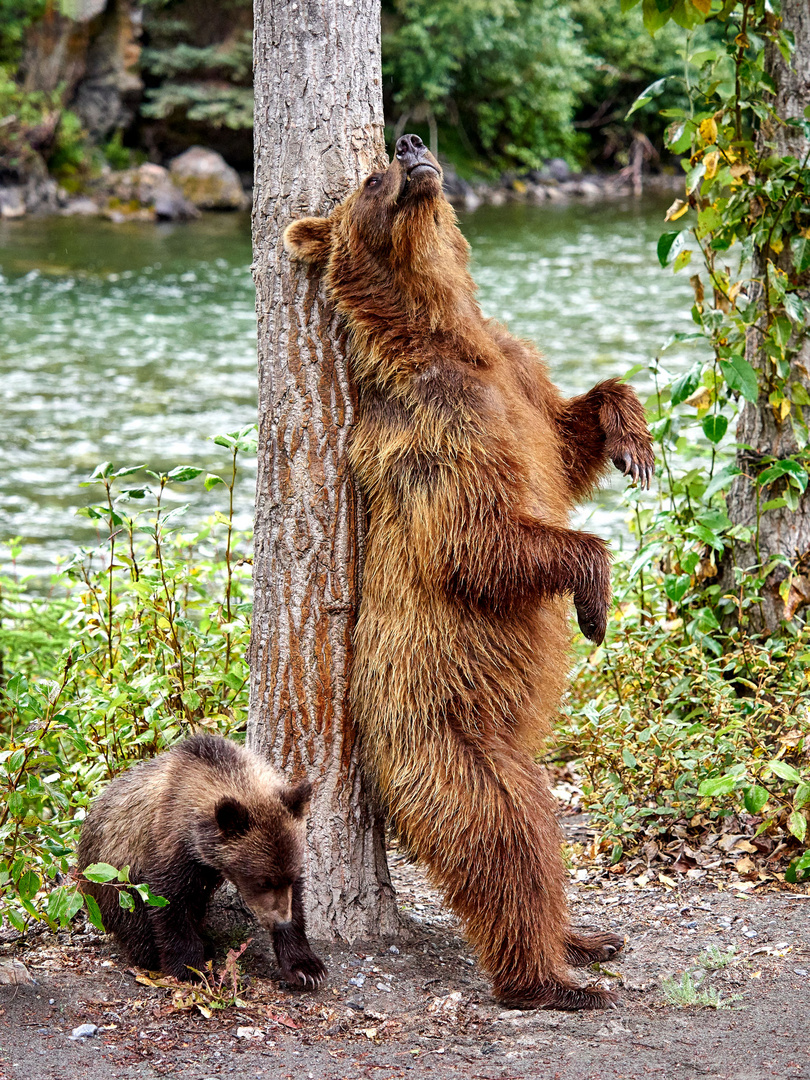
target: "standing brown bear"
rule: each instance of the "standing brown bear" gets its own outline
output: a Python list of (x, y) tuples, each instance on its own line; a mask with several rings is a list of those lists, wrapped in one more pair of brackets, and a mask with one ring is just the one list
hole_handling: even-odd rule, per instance
[(609, 461), (647, 487), (654, 469), (651, 442), (642, 406), (632, 389), (612, 379), (569, 401), (556, 390), (537, 351), (482, 315), (468, 269), (468, 248), (442, 191), (442, 170), (417, 136), (400, 137), (392, 165), (371, 175), (329, 218), (297, 220), (285, 230), (287, 252), (324, 270), (328, 287), (350, 330), (359, 409), (350, 449), (353, 471), (368, 504), (367, 546), (350, 691), (366, 762), (396, 828), (462, 921), (501, 1002), (520, 1007), (597, 1008), (612, 1003), (613, 994), (575, 983), (568, 967), (608, 958), (623, 944), (612, 934), (579, 935), (570, 930), (558, 825), (550, 792), (534, 757), (564, 691), (569, 644), (568, 597), (573, 597), (581, 630), (596, 643), (604, 637), (610, 594), (609, 553), (603, 539), (569, 528), (570, 508), (593, 489)]

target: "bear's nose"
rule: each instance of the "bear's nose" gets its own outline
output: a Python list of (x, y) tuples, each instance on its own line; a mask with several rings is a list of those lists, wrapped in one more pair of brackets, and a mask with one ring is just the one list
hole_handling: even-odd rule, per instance
[(405, 134), (398, 139), (396, 145), (396, 156), (406, 168), (411, 168), (426, 154), (426, 148), (419, 136), (412, 134)]

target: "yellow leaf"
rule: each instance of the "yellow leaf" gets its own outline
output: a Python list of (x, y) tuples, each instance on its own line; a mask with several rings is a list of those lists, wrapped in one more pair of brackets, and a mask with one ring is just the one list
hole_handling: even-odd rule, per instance
[(673, 221), (678, 219), (684, 215), (689, 209), (689, 202), (680, 199), (676, 199), (668, 209), (665, 216), (665, 221)]
[(717, 124), (712, 117), (701, 122), (699, 126), (700, 135), (706, 145), (713, 145), (716, 143), (718, 131)]
[(705, 178), (709, 180), (714, 178), (717, 172), (720, 157), (719, 152), (713, 151), (705, 155), (704, 161), (705, 165)]
[(711, 9), (711, 0), (691, 0), (692, 5), (705, 17), (709, 16)]
[(659, 872), (658, 879), (666, 888), (672, 889), (677, 887), (677, 882), (673, 879)]
[(784, 247), (784, 243), (782, 238), (778, 237), (771, 240), (770, 245), (771, 249), (777, 254), (781, 253)]
[(684, 403), (693, 407), (699, 410), (708, 408), (711, 403), (711, 395), (709, 390), (705, 386), (701, 386), (684, 400)]

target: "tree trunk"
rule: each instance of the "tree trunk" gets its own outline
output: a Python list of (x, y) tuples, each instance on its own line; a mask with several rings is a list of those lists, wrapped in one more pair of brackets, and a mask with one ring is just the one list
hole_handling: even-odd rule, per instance
[(353, 625), (358, 602), (362, 537), (357, 502), (346, 461), (346, 446), (356, 407), (347, 369), (346, 336), (317, 276), (291, 262), (282, 249), (283, 228), (295, 217), (329, 213), (373, 167), (385, 162), (380, 61), (380, 0), (298, 0), (255, 0), (255, 183), (253, 234), (259, 341), (259, 435), (254, 568), (254, 613), (250, 651), (251, 691), (248, 743), (290, 774), (305, 774), (316, 783), (309, 828), (308, 925), (312, 938), (364, 939), (397, 932), (399, 920), (385, 857), (383, 826), (364, 785), (347, 694)]
[[(787, 567), (779, 567), (766, 579), (761, 607), (751, 611), (752, 629), (769, 632), (777, 630), (782, 619), (791, 618), (810, 597), (810, 490), (800, 500), (795, 512), (785, 506), (762, 513), (758, 524), (757, 488), (754, 479), (763, 468), (762, 457), (787, 458), (800, 450), (790, 417), (779, 420), (768, 400), (771, 362), (762, 347), (762, 335), (754, 329), (747, 342), (747, 358), (759, 375), (760, 395), (757, 404), (745, 403), (737, 427), (737, 441), (754, 449), (738, 451), (738, 463), (744, 474), (735, 479), (728, 500), (729, 519), (752, 530), (753, 541), (735, 545), (734, 562), (741, 568), (767, 564), (775, 555), (783, 555), (796, 567), (785, 595), (780, 595), (780, 586), (790, 572)], [(810, 7), (807, 0), (782, 0), (783, 28), (795, 34), (795, 47), (790, 68), (775, 47), (769, 46), (765, 64), (778, 89), (772, 106), (780, 119), (801, 118), (810, 97)], [(758, 150), (771, 146), (770, 152), (781, 156), (789, 154), (805, 162), (810, 146), (801, 129), (765, 122), (758, 136)], [(801, 386), (810, 395), (810, 339), (806, 332), (794, 337), (789, 384)], [(764, 279), (768, 254), (795, 284), (797, 278), (789, 243), (777, 258), (772, 252), (754, 252), (754, 277)], [(799, 294), (810, 311), (810, 274), (804, 273)], [(782, 488), (763, 488), (760, 494), (760, 505), (775, 497)], [(792, 404), (793, 415), (803, 414), (805, 425), (810, 417), (810, 408)], [(735, 585), (727, 574), (726, 586), (733, 591)]]

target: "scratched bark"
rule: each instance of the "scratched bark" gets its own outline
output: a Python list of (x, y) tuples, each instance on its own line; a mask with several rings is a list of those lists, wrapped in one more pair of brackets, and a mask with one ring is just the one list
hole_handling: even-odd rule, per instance
[[(789, 571), (781, 566), (766, 580), (762, 605), (751, 610), (750, 617), (755, 629), (775, 631), (783, 620), (810, 602), (810, 490), (801, 498), (796, 512), (784, 507), (762, 513), (759, 528), (759, 545), (736, 543), (733, 558), (738, 566), (749, 567), (759, 563), (767, 564), (775, 554), (785, 555), (797, 568), (785, 602), (778, 589)], [(769, 403), (766, 377), (770, 361), (762, 348), (761, 335), (752, 330), (747, 345), (747, 357), (760, 374), (760, 399), (756, 404), (744, 403), (737, 428), (737, 441), (754, 449), (738, 451), (738, 463), (744, 474), (736, 478), (728, 497), (728, 515), (733, 522), (757, 531), (757, 493), (753, 478), (762, 470), (761, 457), (786, 458), (800, 450), (790, 418), (779, 421)], [(807, 0), (783, 0), (782, 9), (783, 27), (794, 34), (795, 48), (789, 67), (778, 50), (770, 47), (766, 56), (766, 67), (776, 83), (777, 91), (773, 104), (778, 117), (800, 119), (810, 97), (810, 7)], [(774, 140), (779, 156), (790, 154), (805, 162), (810, 145), (800, 129), (766, 122), (759, 141)], [(810, 337), (806, 329), (793, 342), (798, 347), (791, 360), (790, 384), (810, 392)], [(786, 244), (778, 263), (789, 276), (796, 277), (790, 249)], [(810, 304), (810, 272), (804, 272), (799, 293), (806, 305)], [(723, 583), (728, 590), (736, 593), (731, 564), (723, 567)], [(763, 253), (754, 252), (755, 274), (763, 275)], [(803, 412), (805, 423), (810, 422), (810, 407), (793, 406), (794, 412)], [(761, 501), (775, 497), (779, 489), (764, 493)]]
[(354, 492), (347, 469), (346, 445), (354, 414), (344, 332), (317, 279), (285, 256), (281, 240), (284, 227), (296, 216), (329, 213), (377, 163), (385, 162), (380, 61), (380, 0), (255, 0), (255, 183), (253, 235), (259, 342), (259, 440), (255, 530), (253, 631), (250, 649), (251, 689), (248, 743), (289, 773), (307, 775), (316, 783), (309, 829), (308, 920), (312, 938), (362, 939), (395, 932), (399, 923), (385, 856), (382, 830), (360, 773), (347, 692), (352, 630), (359, 597), (361, 535)]

